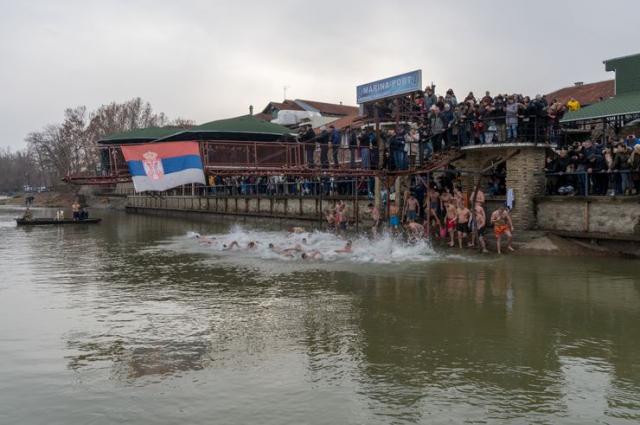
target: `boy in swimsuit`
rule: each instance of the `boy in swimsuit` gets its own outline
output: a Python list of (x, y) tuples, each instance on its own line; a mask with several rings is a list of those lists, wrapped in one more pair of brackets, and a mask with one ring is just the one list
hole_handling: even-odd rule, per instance
[(389, 224), (395, 234), (396, 233), (400, 226), (400, 222), (399, 211), (398, 207), (396, 205), (395, 200), (391, 200), (390, 203), (390, 220)]
[(415, 222), (417, 217), (420, 212), (420, 206), (418, 201), (415, 197), (413, 193), (411, 193), (406, 201), (403, 215), (406, 217), (406, 221), (411, 222)]
[(475, 247), (476, 231), (478, 240), (482, 249), (482, 253), (488, 253), (486, 246), (485, 236), (486, 230), (486, 215), (483, 208), (481, 204), (476, 203), (474, 210), (475, 210), (475, 217), (473, 221), (475, 228), (475, 232), (472, 232), (472, 240), (469, 245), (469, 247)]
[(457, 218), (457, 213), (455, 205), (451, 199), (446, 205), (446, 217), (445, 215), (447, 233), (449, 234), (450, 239), (449, 246), (454, 248), (455, 244), (454, 238), (456, 228)]
[(491, 218), (491, 222), (494, 227), (494, 233), (496, 237), (497, 249), (498, 254), (501, 254), (501, 243), (502, 235), (506, 235), (507, 239), (507, 249), (510, 251), (515, 251), (511, 245), (512, 241), (513, 224), (509, 213), (505, 206), (500, 206), (499, 209), (493, 212)]
[(469, 223), (471, 216), (471, 211), (467, 208), (463, 206), (459, 206), (456, 210), (457, 218), (457, 224), (456, 228), (458, 237), (459, 248), (462, 249), (462, 240), (467, 237), (470, 232)]

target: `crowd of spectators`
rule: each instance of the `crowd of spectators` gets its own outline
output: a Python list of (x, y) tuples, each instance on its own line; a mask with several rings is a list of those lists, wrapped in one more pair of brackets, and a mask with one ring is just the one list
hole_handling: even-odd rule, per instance
[[(369, 123), (375, 115), (383, 125), (379, 134), (384, 151), (378, 151), (377, 135), (372, 125), (356, 128), (347, 127), (339, 129), (332, 126), (322, 127), (317, 135), (309, 126), (301, 126), (298, 140), (305, 145), (307, 166), (327, 168), (344, 166), (365, 168), (406, 169), (410, 166), (429, 159), (435, 153), (449, 149), (471, 145), (511, 142), (544, 142), (557, 143), (559, 138), (560, 120), (566, 111), (580, 108), (579, 103), (572, 98), (566, 105), (554, 99), (550, 101), (540, 94), (532, 98), (518, 94), (500, 94), (493, 96), (488, 92), (478, 98), (471, 92), (462, 100), (458, 100), (453, 90), (449, 89), (444, 96), (435, 94), (435, 87), (429, 86), (424, 91), (367, 105), (365, 109)], [(345, 152), (345, 160), (340, 161), (340, 151)]]
[(556, 150), (546, 158), (547, 188), (547, 193), (555, 195), (611, 195), (640, 194), (640, 138), (630, 135), (623, 139), (616, 140), (610, 139), (605, 143), (589, 140), (574, 143)]

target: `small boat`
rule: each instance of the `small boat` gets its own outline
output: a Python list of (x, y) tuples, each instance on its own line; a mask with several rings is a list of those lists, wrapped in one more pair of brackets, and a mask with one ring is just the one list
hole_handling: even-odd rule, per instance
[(79, 224), (97, 224), (101, 222), (102, 218), (91, 218), (79, 220), (67, 219), (58, 220), (54, 218), (35, 218), (31, 219), (15, 218), (16, 222), (18, 226), (46, 225), (56, 225)]

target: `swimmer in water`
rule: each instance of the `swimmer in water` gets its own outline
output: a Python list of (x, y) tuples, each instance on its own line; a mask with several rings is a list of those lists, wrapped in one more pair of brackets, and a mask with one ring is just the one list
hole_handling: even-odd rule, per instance
[(294, 233), (298, 234), (306, 232), (304, 227), (299, 227), (293, 226), (295, 227), (289, 227), (288, 230), (290, 233)]
[(217, 242), (215, 242), (215, 238), (210, 238), (199, 234), (195, 234), (195, 237), (201, 245), (212, 245)]
[(247, 245), (247, 250), (252, 250), (257, 248), (257, 242), (254, 241), (250, 241)]
[(303, 252), (300, 257), (304, 260), (318, 260), (323, 258), (321, 257), (323, 257), (321, 252), (317, 250), (312, 250), (308, 252)]
[(232, 244), (226, 245), (228, 244), (223, 244), (223, 250), (227, 251), (232, 250), (235, 248), (239, 248), (240, 246), (238, 242), (236, 241), (234, 241), (230, 243)]
[(404, 227), (409, 237), (417, 240), (418, 239), (422, 239), (425, 230), (423, 225), (418, 223), (414, 221), (409, 221)]
[(343, 248), (338, 250), (335, 250), (336, 253), (349, 253), (353, 252), (352, 247), (352, 241), (350, 240), (348, 240)]

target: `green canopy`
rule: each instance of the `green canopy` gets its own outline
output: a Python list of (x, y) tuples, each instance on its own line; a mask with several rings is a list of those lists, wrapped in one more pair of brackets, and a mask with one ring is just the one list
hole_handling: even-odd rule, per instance
[(588, 106), (572, 112), (567, 113), (559, 122), (564, 123), (579, 121), (584, 121), (602, 118), (636, 114), (640, 114), (640, 92), (632, 92), (628, 93), (620, 94), (614, 97)]
[(112, 134), (104, 137), (97, 141), (100, 144), (114, 144), (137, 143), (141, 143), (150, 142), (185, 130), (184, 129), (173, 127), (151, 127), (149, 128), (143, 128), (131, 130), (124, 132)]
[(213, 121), (179, 132), (163, 137), (158, 141), (199, 140), (229, 140), (252, 141), (274, 141), (292, 136), (292, 131), (286, 127), (261, 120), (250, 115), (245, 115), (238, 117)]

